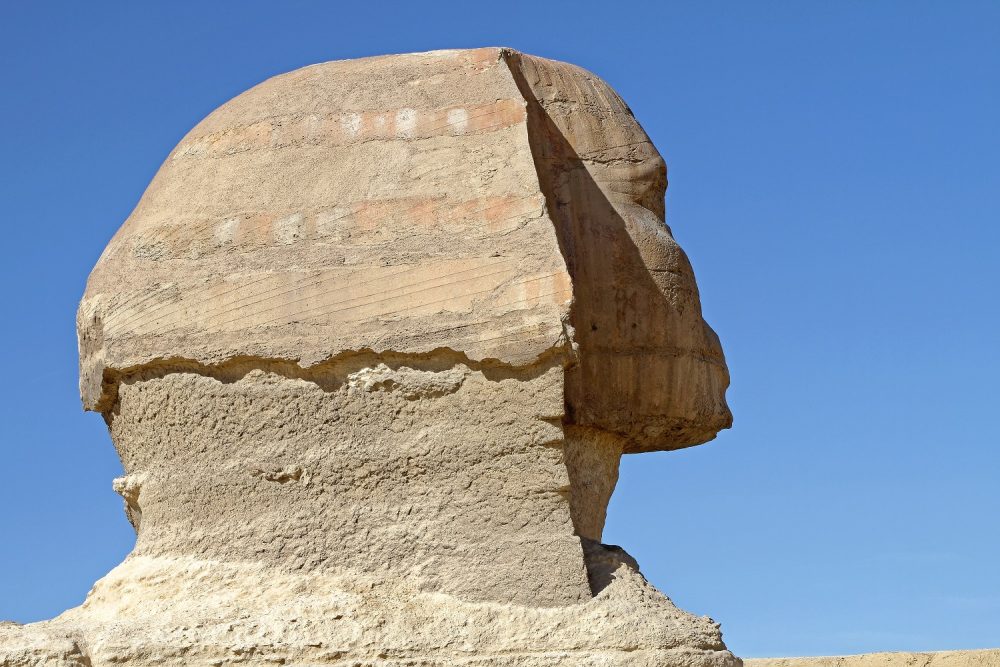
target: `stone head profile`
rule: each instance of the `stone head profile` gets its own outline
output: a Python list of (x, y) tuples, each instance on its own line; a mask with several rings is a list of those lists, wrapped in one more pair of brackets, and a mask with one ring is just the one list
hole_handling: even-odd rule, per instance
[[(666, 165), (626, 105), (606, 83), (578, 67), (491, 47), (331, 62), (276, 76), (223, 105), (192, 130), (169, 155), (135, 209), (108, 245), (91, 275), (77, 316), (84, 407), (103, 414), (126, 474), (115, 482), (137, 534), (136, 550), (66, 617), (91, 632), (89, 655), (141, 655), (151, 639), (105, 629), (94, 616), (138, 613), (141, 600), (159, 610), (157, 618), (202, 613), (203, 630), (186, 640), (168, 630), (156, 650), (215, 660), (232, 659), (221, 625), (234, 626), (258, 656), (282, 656), (292, 664), (446, 664), (560, 665), (621, 664), (736, 664), (712, 622), (683, 613), (643, 580), (625, 552), (600, 543), (621, 456), (704, 444), (732, 422), (724, 397), (729, 379), (718, 338), (703, 319), (692, 267), (665, 223)], [(194, 597), (215, 600), (197, 612)], [(538, 657), (550, 649), (570, 658)], [(289, 625), (290, 608), (304, 620)]]

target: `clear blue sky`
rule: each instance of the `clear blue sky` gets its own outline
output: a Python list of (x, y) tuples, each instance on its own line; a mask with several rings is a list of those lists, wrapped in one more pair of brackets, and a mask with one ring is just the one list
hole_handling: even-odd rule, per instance
[(732, 650), (747, 656), (1000, 646), (1000, 457), (998, 427), (1000, 227), (1000, 3), (963, 1), (611, 2), (242, 2), (4, 2), (0, 9), (2, 278), (0, 436), (0, 619), (38, 620), (81, 602), (90, 585), (127, 554), (134, 540), (110, 481), (121, 472), (100, 416), (82, 413), (77, 394), (74, 312), (89, 270), (172, 146), (202, 117), (234, 95), (270, 76), (314, 62), (393, 52), (500, 44), (579, 64), (603, 76), (622, 94), (669, 162), (668, 221), (694, 262), (708, 319), (721, 336), (731, 369), (735, 427), (709, 445), (681, 452), (626, 457), (605, 537), (634, 553), (648, 577), (684, 608), (719, 619)]

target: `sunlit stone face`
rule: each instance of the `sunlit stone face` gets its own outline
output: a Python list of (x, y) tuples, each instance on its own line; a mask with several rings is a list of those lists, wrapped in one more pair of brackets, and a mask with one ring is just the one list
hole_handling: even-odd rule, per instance
[(717, 337), (702, 319), (698, 291), (689, 262), (664, 222), (665, 163), (629, 110), (605, 82), (574, 66), (492, 49), (326, 63), (283, 75), (237, 97), (206, 118), (175, 148), (93, 272), (80, 312), (82, 390), (87, 407), (104, 410), (113, 396), (116, 375), (168, 357), (213, 365), (241, 356), (295, 361), (306, 368), (349, 350), (425, 354), (443, 347), (479, 360), (522, 365), (555, 351), (565, 357), (567, 422), (626, 435), (626, 451), (671, 449), (705, 442), (732, 422), (725, 400), (728, 375)]
[(96, 264), (78, 313), (83, 405), (103, 414), (126, 473), (113, 483), (138, 534), (134, 552), (95, 585), (84, 604), (48, 622), (23, 627), (0, 623), (0, 665), (231, 665), (320, 664), (545, 667), (556, 665), (738, 667), (713, 620), (684, 613), (648, 583), (624, 550), (600, 543), (621, 454), (702, 443), (730, 422), (724, 399), (727, 375), (716, 337), (703, 321), (691, 268), (663, 222), (664, 164), (627, 108), (601, 80), (575, 67), (493, 48), (403, 55), (319, 64), (270, 79), (217, 109), (180, 141)]
[(664, 196), (667, 183), (665, 162), (623, 102), (602, 80), (572, 65), (525, 56), (518, 57), (521, 89), (529, 99), (529, 124), (533, 125), (535, 160), (575, 290), (571, 319), (580, 359), (567, 375), (567, 421), (625, 435), (625, 452), (677, 448), (706, 442), (732, 423), (724, 394), (730, 380), (718, 338), (702, 318), (698, 291), (690, 263), (664, 222)]
[(717, 338), (704, 322), (691, 266), (664, 223), (665, 164), (629, 110), (606, 84), (581, 69), (493, 48), (322, 64), (277, 77), (227, 103), (204, 120), (176, 147), (95, 268), (79, 312), (84, 404), (104, 413), (128, 476), (118, 483), (138, 532), (137, 555), (181, 554), (230, 561), (246, 558), (302, 572), (359, 571), (464, 598), (544, 606), (578, 603), (593, 594), (579, 538), (599, 542), (621, 454), (704, 443), (730, 422), (724, 396), (728, 378)]

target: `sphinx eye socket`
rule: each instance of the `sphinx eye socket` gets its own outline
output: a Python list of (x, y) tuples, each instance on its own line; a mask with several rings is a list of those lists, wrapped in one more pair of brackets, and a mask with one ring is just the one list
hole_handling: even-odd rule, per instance
[(666, 165), (663, 159), (658, 155), (653, 159), (648, 160), (644, 163), (642, 173), (636, 176), (636, 187), (640, 189), (642, 204), (649, 208), (662, 206), (664, 196), (667, 185)]

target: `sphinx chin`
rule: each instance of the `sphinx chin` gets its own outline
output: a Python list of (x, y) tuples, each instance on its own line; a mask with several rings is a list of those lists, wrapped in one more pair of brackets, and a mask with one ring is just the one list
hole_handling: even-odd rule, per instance
[(9, 665), (337, 664), (342, 665), (737, 665), (714, 621), (684, 613), (645, 581), (629, 554), (600, 542), (621, 455), (698, 445), (732, 422), (724, 397), (729, 378), (718, 338), (703, 320), (691, 265), (662, 220), (666, 166), (626, 106), (605, 83), (585, 70), (500, 48), (401, 55), (321, 64), (276, 77), (226, 103), (193, 129), (172, 152), (92, 272), (78, 315), (83, 406), (102, 414), (126, 473), (114, 483), (138, 536), (133, 553), (95, 586), (83, 605), (43, 624), (0, 626), (0, 664)]

